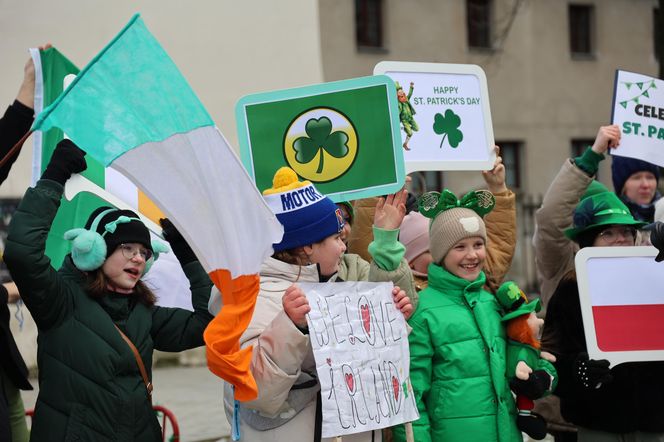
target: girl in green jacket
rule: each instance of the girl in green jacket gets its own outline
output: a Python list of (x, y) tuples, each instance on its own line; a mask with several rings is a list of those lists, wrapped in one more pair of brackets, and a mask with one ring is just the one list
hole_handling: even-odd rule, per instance
[[(420, 199), (420, 212), (432, 220), (429, 233), (433, 263), (428, 267), (429, 287), (420, 293), (419, 305), (409, 322), (413, 329), (409, 337), (411, 357), (410, 375), (420, 416), (413, 424), (415, 440), (419, 442), (435, 441), (454, 442), (521, 441), (522, 437), (515, 424), (516, 418), (515, 406), (506, 376), (506, 339), (499, 305), (494, 295), (485, 289), (486, 278), (483, 269), (486, 257), (486, 230), (482, 217), (493, 209), (496, 200), (489, 191), (470, 192), (460, 201), (448, 190), (424, 194)], [(405, 441), (404, 427), (396, 427), (394, 440)]]
[(115, 441), (161, 442), (161, 429), (151, 404), (151, 371), (153, 350), (179, 351), (204, 345), (203, 332), (212, 317), (206, 310), (212, 283), (186, 242), (170, 223), (164, 225), (164, 233), (190, 282), (194, 311), (155, 306), (155, 294), (141, 280), (158, 252), (165, 251), (164, 244), (152, 242), (147, 228), (133, 211), (108, 208), (98, 209), (92, 213), (85, 227), (67, 232), (64, 237), (72, 239), (72, 253), (66, 257), (60, 270), (54, 269), (45, 253), (46, 238), (59, 207), (65, 183), (71, 174), (86, 170), (85, 154), (68, 139), (58, 144), (46, 169), (34, 188), (28, 189), (12, 220), (5, 249), (4, 259), (39, 330), (38, 339), (39, 394), (36, 403), (30, 439), (37, 442), (80, 441), (110, 442)]

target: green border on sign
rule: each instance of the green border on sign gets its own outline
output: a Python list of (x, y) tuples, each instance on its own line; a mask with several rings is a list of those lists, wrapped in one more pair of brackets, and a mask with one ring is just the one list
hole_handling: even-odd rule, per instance
[[(378, 185), (371, 185), (353, 190), (323, 191), (335, 202), (352, 200), (394, 193), (403, 187), (405, 180), (405, 168), (399, 128), (398, 109), (395, 84), (387, 75), (377, 75), (379, 76), (364, 77), (297, 88), (248, 95), (241, 98), (237, 103), (235, 109), (241, 160), (251, 178), (256, 181), (248, 118), (249, 108), (262, 105), (268, 105), (284, 101), (313, 97), (339, 92), (370, 88), (374, 89), (378, 86), (382, 86), (385, 92), (388, 107), (390, 132), (394, 168), (394, 181)], [(275, 164), (274, 170), (286, 164), (284, 159), (284, 164)], [(326, 107), (323, 103), (320, 107)]]

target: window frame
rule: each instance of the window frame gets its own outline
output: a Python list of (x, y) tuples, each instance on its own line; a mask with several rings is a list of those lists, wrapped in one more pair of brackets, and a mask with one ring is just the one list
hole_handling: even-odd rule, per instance
[[(359, 51), (384, 51), (385, 47), (384, 34), (384, 14), (385, 6), (383, 0), (355, 0), (355, 40), (356, 46)], [(375, 22), (375, 36), (371, 29), (372, 20)]]
[[(596, 18), (595, 5), (588, 3), (568, 3), (568, 37), (570, 54), (572, 58), (578, 60), (593, 60), (596, 56), (596, 24), (595, 26)], [(584, 17), (581, 13), (583, 11), (588, 14)]]
[[(470, 51), (493, 51), (493, 28), (494, 0), (466, 0), (466, 43)], [(482, 14), (479, 21), (474, 20)], [(486, 10), (479, 10), (484, 7)], [(475, 11), (471, 10), (475, 7)]]
[[(506, 170), (506, 186), (511, 189), (521, 189), (523, 185), (523, 175), (522, 170), (523, 160), (522, 156), (525, 148), (525, 143), (521, 140), (507, 139), (509, 140), (504, 140), (496, 141), (496, 145), (500, 146), (500, 155), (503, 159)], [(513, 165), (506, 163), (504, 154), (506, 149), (512, 147), (514, 148), (514, 163)], [(514, 177), (514, 182), (510, 182), (510, 173), (512, 173)]]

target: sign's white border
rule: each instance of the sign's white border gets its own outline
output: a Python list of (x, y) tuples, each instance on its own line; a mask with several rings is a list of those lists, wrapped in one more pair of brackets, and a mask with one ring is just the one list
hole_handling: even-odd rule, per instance
[[(586, 342), (589, 359), (605, 359), (610, 361), (612, 366), (627, 362), (664, 360), (664, 350), (650, 350), (620, 351), (605, 352), (598, 347), (596, 332), (594, 325), (588, 267), (588, 262), (593, 259), (600, 258), (644, 257), (654, 259), (657, 254), (657, 248), (649, 246), (641, 246), (637, 247), (587, 247), (580, 250), (575, 257), (575, 262), (581, 309)], [(664, 280), (664, 264), (662, 264), (662, 274)]]
[(494, 139), (486, 75), (482, 68), (476, 65), (468, 64), (456, 64), (434, 63), (389, 61), (381, 61), (374, 68), (374, 75), (390, 75), (390, 73), (405, 73), (410, 72), (440, 74), (471, 75), (477, 77), (479, 81), (482, 111), (484, 119), (484, 127), (487, 143), (488, 160), (484, 161), (410, 161), (405, 157), (406, 174), (416, 171), (439, 170), (492, 170), (495, 160), (495, 154), (493, 148), (495, 143)]

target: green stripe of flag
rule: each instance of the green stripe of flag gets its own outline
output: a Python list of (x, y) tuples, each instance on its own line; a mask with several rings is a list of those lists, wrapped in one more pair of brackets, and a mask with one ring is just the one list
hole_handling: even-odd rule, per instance
[[(107, 204), (97, 196), (83, 191), (77, 195), (70, 201), (63, 198), (58, 212), (47, 237), (46, 248), (46, 254), (55, 268), (59, 268), (66, 254), (69, 253), (70, 243), (64, 240), (63, 233), (74, 227), (79, 227), (84, 225), (90, 213), (99, 206)], [(63, 91), (63, 81), (66, 75), (79, 73), (79, 69), (65, 56), (57, 49), (53, 47), (39, 52), (39, 68), (37, 72), (36, 85), (41, 92), (42, 100), (39, 104), (35, 102), (35, 109), (38, 109), (37, 105), (45, 107), (56, 101)], [(42, 174), (51, 157), (53, 151), (58, 142), (63, 138), (62, 130), (55, 127), (42, 133), (42, 138), (35, 137), (35, 141), (40, 143), (34, 147), (40, 153), (35, 155), (33, 167), (37, 170), (37, 177)], [(105, 172), (102, 165), (88, 157), (87, 162), (89, 167), (82, 173), (86, 178), (103, 188), (105, 184)]]
[(144, 143), (161, 141), (177, 133), (186, 133), (196, 128), (213, 125), (213, 121), (169, 56), (147, 29), (137, 13), (115, 38), (84, 68), (66, 91), (38, 116), (33, 126), (34, 130), (47, 130), (53, 127), (60, 127), (74, 141), (102, 164), (108, 166), (115, 158)]

